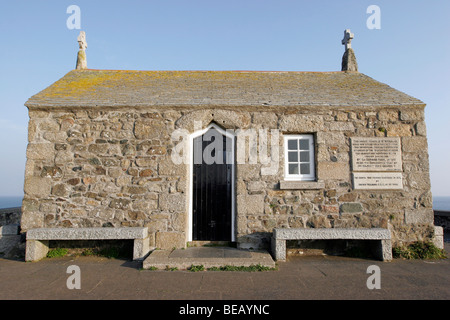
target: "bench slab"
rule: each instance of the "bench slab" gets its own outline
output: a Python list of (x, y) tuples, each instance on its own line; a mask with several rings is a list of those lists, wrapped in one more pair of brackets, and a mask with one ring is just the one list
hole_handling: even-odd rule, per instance
[(27, 231), (26, 238), (32, 240), (105, 240), (112, 239), (116, 240), (129, 239), (145, 239), (148, 235), (147, 227), (123, 227), (121, 228), (43, 228), (31, 229)]
[(290, 229), (280, 228), (276, 228), (273, 230), (272, 241), (272, 252), (276, 260), (286, 260), (286, 241), (289, 240), (367, 240), (379, 240), (375, 253), (379, 258), (380, 260), (387, 261), (393, 260), (392, 259), (391, 233), (388, 229), (376, 228), (367, 229), (361, 228), (320, 228), (316, 229), (312, 228), (294, 228)]
[(391, 234), (388, 229), (376, 228), (371, 229), (349, 228), (294, 228), (290, 229), (276, 228), (273, 231), (273, 236), (275, 239), (298, 240), (302, 240), (315, 239), (319, 240), (346, 239), (374, 240), (391, 239)]
[(133, 259), (143, 259), (149, 251), (148, 227), (123, 227), (121, 228), (40, 228), (28, 230), (26, 234), (26, 252), (25, 261), (36, 261), (45, 257), (48, 252), (48, 244), (49, 240), (121, 240), (130, 239), (134, 240), (133, 255)]

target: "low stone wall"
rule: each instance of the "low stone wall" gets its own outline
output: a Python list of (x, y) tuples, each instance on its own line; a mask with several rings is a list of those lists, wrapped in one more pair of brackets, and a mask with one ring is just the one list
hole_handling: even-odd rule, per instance
[(21, 207), (15, 207), (13, 208), (6, 208), (0, 209), (0, 226), (3, 226), (11, 224), (20, 224), (21, 216)]
[(450, 211), (434, 210), (434, 223), (436, 226), (440, 226), (443, 227), (444, 231), (444, 233), (450, 233)]
[(10, 208), (0, 209), (0, 256), (7, 258), (19, 258), (23, 255), (23, 251), (24, 247), (21, 244), (21, 236), (19, 233), (20, 229), (21, 209), (20, 207), (18, 208)]

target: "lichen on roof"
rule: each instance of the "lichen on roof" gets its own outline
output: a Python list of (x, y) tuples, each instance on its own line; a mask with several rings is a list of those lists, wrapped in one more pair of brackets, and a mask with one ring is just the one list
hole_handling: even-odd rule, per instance
[(72, 70), (59, 80), (29, 99), (25, 105), (30, 108), (37, 107), (103, 107), (126, 106), (134, 107), (151, 106), (261, 106), (363, 106), (424, 104), (421, 101), (392, 88), (363, 74), (354, 72), (282, 72), (248, 71), (143, 71), (121, 70), (85, 70)]

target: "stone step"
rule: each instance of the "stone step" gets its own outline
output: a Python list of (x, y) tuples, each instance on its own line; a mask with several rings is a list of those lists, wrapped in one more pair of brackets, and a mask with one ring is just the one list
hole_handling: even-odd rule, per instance
[(234, 266), (244, 266), (246, 267), (259, 265), (271, 268), (275, 268), (275, 262), (267, 251), (255, 251), (243, 250), (227, 247), (190, 247), (185, 249), (177, 249), (172, 251), (168, 250), (154, 250), (143, 262), (143, 269), (156, 268), (162, 270), (169, 268), (176, 268), (179, 270), (185, 270), (193, 265), (197, 266), (202, 265), (205, 269), (213, 267)]

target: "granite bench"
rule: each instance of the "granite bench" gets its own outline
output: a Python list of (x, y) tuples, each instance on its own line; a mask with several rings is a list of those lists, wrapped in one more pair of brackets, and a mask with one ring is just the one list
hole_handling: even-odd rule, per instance
[(294, 228), (290, 229), (282, 228), (275, 228), (273, 231), (271, 247), (274, 259), (282, 261), (286, 260), (286, 241), (289, 240), (367, 240), (373, 240), (378, 241), (374, 251), (375, 256), (383, 261), (388, 261), (392, 260), (391, 232), (387, 229), (377, 228)]
[(50, 240), (134, 240), (133, 255), (133, 260), (139, 259), (143, 259), (149, 251), (148, 227), (121, 227), (119, 228), (38, 228), (28, 230), (26, 234), (26, 248), (25, 261), (37, 261), (43, 258), (47, 255), (49, 249), (48, 245)]

